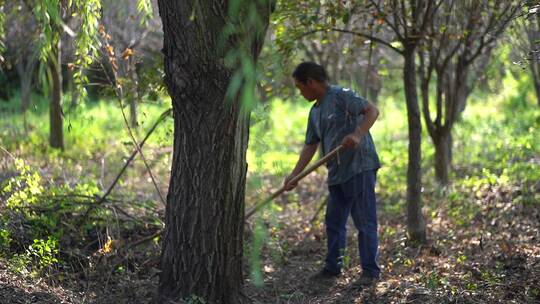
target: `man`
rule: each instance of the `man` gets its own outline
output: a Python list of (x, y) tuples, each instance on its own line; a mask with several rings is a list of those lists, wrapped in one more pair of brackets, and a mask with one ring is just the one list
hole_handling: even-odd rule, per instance
[(296, 86), (304, 98), (311, 102), (316, 101), (309, 112), (305, 144), (295, 168), (285, 180), (284, 185), (287, 192), (297, 186), (288, 181), (301, 172), (310, 161), (320, 145), (324, 155), (341, 145), (345, 148), (333, 159), (327, 163), (329, 197), (325, 219), (327, 238), (327, 254), (324, 268), (313, 279), (329, 279), (338, 277), (341, 273), (344, 251), (346, 247), (346, 224), (350, 213), (358, 232), (359, 253), (362, 269), (362, 275), (357, 283), (361, 285), (367, 285), (376, 281), (380, 275), (380, 269), (377, 263), (378, 247), (376, 201), (374, 190), (377, 170), (381, 167), (369, 130), (376, 120), (379, 112), (376, 107), (350, 90), (329, 84), (327, 75), (323, 67), (313, 62), (302, 62), (295, 70), (293, 76)]

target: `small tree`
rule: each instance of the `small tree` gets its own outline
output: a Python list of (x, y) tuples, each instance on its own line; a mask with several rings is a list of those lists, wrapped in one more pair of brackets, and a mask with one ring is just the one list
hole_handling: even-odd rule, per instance
[(41, 0), (34, 2), (34, 14), (40, 28), (41, 36), (39, 44), (41, 66), (40, 67), (40, 78), (47, 92), (51, 88), (50, 119), (50, 145), (54, 148), (64, 149), (63, 128), (62, 95), (62, 76), (61, 43), (60, 36), (64, 29), (65, 24), (63, 21), (69, 5), (73, 6), (68, 10), (73, 14), (77, 13), (80, 19), (80, 24), (75, 42), (75, 50), (77, 70), (74, 75), (76, 87), (84, 94), (83, 84), (87, 81), (82, 71), (92, 63), (92, 54), (98, 45), (97, 38), (98, 21), (100, 16), (101, 5), (100, 0), (75, 0), (71, 1)]
[[(446, 185), (449, 181), (449, 168), (452, 157), (452, 129), (465, 108), (467, 99), (473, 88), (478, 77), (482, 74), (491, 54), (492, 49), (511, 21), (520, 10), (520, 5), (511, 1), (501, 0), (485, 0), (463, 1), (452, 0), (443, 2), (439, 10), (430, 23), (418, 51), (420, 84), (422, 100), (422, 111), (427, 130), (435, 146), (435, 175), (439, 183)], [(430, 101), (431, 93), (430, 87), (433, 81), (435, 85), (435, 111)]]
[(151, 64), (151, 61), (156, 61), (158, 56), (151, 56), (160, 52), (163, 40), (159, 18), (153, 11), (151, 6), (145, 7), (140, 1), (130, 0), (105, 0), (103, 3), (103, 13), (102, 22), (108, 34), (112, 37), (110, 43), (116, 51), (114, 54), (118, 67), (118, 75), (122, 84), (125, 89), (124, 94), (124, 98), (129, 102), (130, 123), (132, 127), (138, 126), (138, 105), (143, 99), (140, 81), (143, 76), (139, 74), (139, 69), (142, 59), (146, 59), (145, 64)]

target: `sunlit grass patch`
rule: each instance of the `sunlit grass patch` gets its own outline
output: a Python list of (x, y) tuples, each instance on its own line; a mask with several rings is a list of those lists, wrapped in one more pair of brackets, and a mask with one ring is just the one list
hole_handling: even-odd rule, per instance
[[(35, 96), (33, 105), (24, 115), (18, 108), (19, 100), (12, 100), (5, 104), (1, 110), (0, 131), (3, 147), (9, 150), (18, 150), (18, 154), (55, 158), (60, 157), (82, 159), (91, 158), (97, 154), (112, 153), (119, 151), (132, 150), (132, 144), (118, 102), (113, 99), (104, 99), (97, 101), (90, 101), (80, 102), (76, 107), (72, 108), (66, 103), (64, 107), (64, 129), (65, 151), (61, 152), (49, 148), (49, 127), (48, 100), (43, 97)], [(171, 105), (165, 101), (157, 103), (144, 102), (138, 105), (139, 109), (138, 115), (139, 127), (133, 129), (140, 141), (145, 132), (154, 122), (160, 114)], [(168, 120), (149, 138), (148, 144), (167, 146), (172, 145), (172, 120)], [(129, 119), (129, 108), (123, 109)], [(27, 123), (26, 130), (23, 121), (25, 116)], [(69, 96), (65, 96), (65, 101), (69, 100)]]
[(262, 118), (253, 125), (250, 130), (250, 141), (247, 154), (248, 168), (249, 172), (254, 172), (283, 175), (289, 173), (293, 168), (303, 145), (307, 120), (309, 113), (310, 103), (301, 101), (292, 102), (279, 99), (274, 99), (268, 107), (260, 106), (265, 109), (263, 114), (257, 112), (258, 116)]

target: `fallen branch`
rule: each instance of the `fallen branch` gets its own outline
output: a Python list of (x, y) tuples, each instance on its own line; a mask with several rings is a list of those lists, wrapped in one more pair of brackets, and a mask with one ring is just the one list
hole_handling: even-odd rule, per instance
[(143, 140), (139, 143), (137, 147), (126, 161), (124, 165), (105, 193), (103, 195), (96, 203), (96, 204), (92, 206), (88, 209), (83, 218), (87, 217), (90, 212), (98, 206), (102, 204), (107, 198), (107, 197), (112, 191), (129, 165), (133, 160), (137, 154), (144, 145), (147, 140), (161, 122), (172, 113), (172, 108), (167, 109), (169, 110), (164, 111), (149, 130)]
[(134, 145), (141, 157), (150, 176), (154, 186), (163, 205), (166, 206), (166, 203), (163, 197), (148, 163), (141, 149), (141, 147), (138, 143), (133, 133), (126, 116), (125, 114), (121, 95), (120, 95), (118, 99), (120, 106), (121, 111), (125, 124), (126, 127)]
[(163, 231), (163, 229), (160, 229), (155, 233), (133, 242), (125, 245), (124, 248), (126, 250), (137, 246), (153, 239), (161, 235)]

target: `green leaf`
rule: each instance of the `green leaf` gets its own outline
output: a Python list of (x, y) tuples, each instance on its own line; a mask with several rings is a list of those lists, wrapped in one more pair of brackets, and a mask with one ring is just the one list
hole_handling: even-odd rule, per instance
[(350, 11), (346, 11), (342, 17), (342, 21), (345, 25), (346, 24), (349, 22), (350, 18)]

